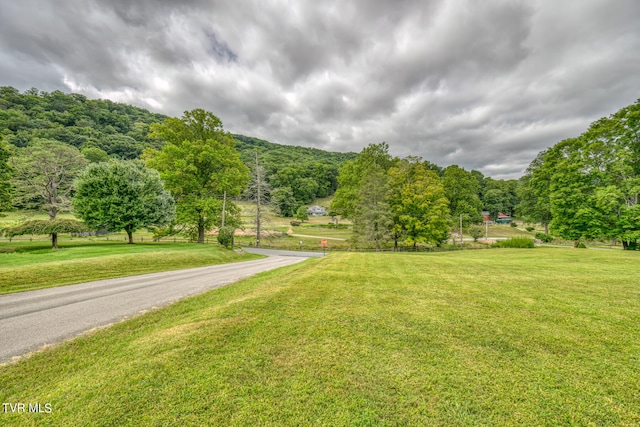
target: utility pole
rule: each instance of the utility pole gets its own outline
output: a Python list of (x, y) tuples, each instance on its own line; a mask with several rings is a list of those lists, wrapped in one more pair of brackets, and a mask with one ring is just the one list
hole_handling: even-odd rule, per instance
[(222, 216), (221, 223), (221, 227), (222, 229), (225, 225), (225, 221), (226, 205), (226, 190), (224, 192), (223, 199)]
[(255, 157), (255, 162), (257, 185), (257, 194), (256, 201), (257, 205), (256, 224), (256, 247), (259, 247), (260, 243), (261, 233), (260, 226), (261, 228), (260, 219), (261, 221), (260, 209), (261, 185), (262, 185), (261, 181), (261, 177), (259, 171), (258, 158), (258, 154), (256, 150)]
[(488, 218), (485, 222), (485, 240), (488, 240), (488, 225), (489, 223)]

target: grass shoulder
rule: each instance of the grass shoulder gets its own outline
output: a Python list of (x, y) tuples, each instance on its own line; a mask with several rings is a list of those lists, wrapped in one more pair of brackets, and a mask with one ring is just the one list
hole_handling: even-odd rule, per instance
[(227, 263), (255, 259), (261, 257), (251, 254), (241, 254), (221, 248), (216, 244), (204, 245), (181, 243), (140, 243), (129, 245), (123, 242), (89, 241), (76, 240), (57, 250), (53, 250), (45, 242), (0, 243), (0, 294), (32, 290), (110, 278)]

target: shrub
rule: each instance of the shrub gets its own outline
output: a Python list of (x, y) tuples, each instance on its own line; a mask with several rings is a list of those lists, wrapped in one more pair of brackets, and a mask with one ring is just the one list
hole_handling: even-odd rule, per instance
[(535, 229), (536, 228), (532, 226), (528, 226), (524, 229), (529, 232), (533, 232)]
[(235, 230), (235, 228), (230, 226), (227, 226), (220, 228), (218, 234), (217, 239), (220, 245), (230, 249), (232, 247)]
[(300, 226), (301, 224), (301, 222), (296, 220), (294, 220), (289, 223), (293, 226)]
[(510, 225), (512, 228), (516, 228), (517, 227), (517, 223), (515, 222), (511, 222)]
[(575, 247), (578, 248), (587, 248), (585, 244), (581, 242)]
[(297, 219), (303, 222), (309, 219), (308, 212), (308, 208), (305, 206), (299, 206), (297, 210), (295, 215), (296, 219)]
[(530, 238), (526, 237), (515, 237), (510, 239), (496, 242), (491, 246), (498, 248), (534, 248), (534, 240)]
[(552, 236), (548, 234), (538, 232), (537, 234), (536, 232), (535, 238), (545, 243), (549, 243), (553, 241), (554, 240), (553, 236)]
[(328, 228), (339, 229), (349, 229), (350, 225), (348, 224), (335, 224), (332, 222), (328, 222), (326, 227)]
[(484, 232), (482, 228), (477, 226), (474, 226), (469, 229), (469, 233), (474, 240), (474, 242), (478, 240), (478, 238), (482, 237), (484, 234)]

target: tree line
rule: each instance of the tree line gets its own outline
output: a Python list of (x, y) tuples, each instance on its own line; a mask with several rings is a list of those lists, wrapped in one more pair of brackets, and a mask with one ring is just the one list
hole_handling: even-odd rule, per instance
[[(48, 213), (50, 221), (34, 221), (6, 230), (8, 235), (45, 233), (51, 235), (53, 247), (57, 247), (57, 234), (61, 232), (79, 232), (84, 228), (76, 221), (58, 220), (58, 213), (73, 208), (74, 213), (92, 230), (125, 231), (129, 238), (129, 243), (133, 243), (133, 233), (143, 227), (169, 227), (172, 232), (187, 234), (203, 244), (205, 231), (220, 225), (219, 218), (226, 214), (228, 225), (240, 226), (239, 209), (231, 201), (223, 208), (219, 195), (239, 196), (249, 178), (248, 169), (240, 159), (232, 136), (223, 130), (221, 121), (212, 114), (200, 109), (185, 113), (182, 119), (168, 118), (161, 123), (152, 124), (149, 130), (150, 138), (162, 141), (161, 148), (147, 147), (142, 154), (142, 160), (98, 159), (92, 162), (75, 147), (55, 140), (36, 139), (24, 147), (10, 149), (8, 144), (0, 143), (0, 157), (5, 175), (1, 192), (3, 208), (11, 207), (17, 199), (22, 206), (40, 207)], [(9, 176), (13, 176), (12, 185), (7, 186)]]
[(352, 161), (347, 161), (340, 170), (337, 190), (331, 206), (332, 210), (354, 222), (354, 242), (360, 245), (372, 245), (378, 250), (391, 241), (396, 249), (399, 243), (412, 246), (423, 244), (439, 246), (448, 239), (452, 228), (461, 222), (463, 229), (483, 221), (482, 210), (486, 209), (494, 220), (501, 211), (512, 214), (518, 203), (515, 180), (494, 180), (486, 177), (478, 170), (467, 171), (456, 164), (443, 168), (413, 155), (402, 159), (390, 156), (388, 143), (367, 145)]
[[(353, 220), (356, 241), (379, 248), (388, 243), (441, 245), (462, 218), (463, 229), (482, 221), (480, 212), (485, 209), (493, 219), (500, 212), (547, 225), (550, 232), (566, 239), (617, 239), (625, 249), (637, 249), (640, 236), (640, 209), (637, 204), (640, 187), (640, 101), (594, 123), (582, 135), (559, 142), (536, 157), (520, 180), (495, 180), (475, 170), (467, 171), (455, 164), (444, 168), (417, 157), (393, 158), (386, 143), (371, 144), (359, 153), (332, 153), (300, 147), (288, 147), (225, 132), (218, 117), (199, 108), (185, 113), (181, 119), (155, 115), (142, 110), (105, 101), (90, 101), (79, 95), (30, 91), (20, 94), (14, 88), (0, 88), (0, 211), (14, 208), (41, 208), (49, 214), (49, 222), (33, 221), (11, 229), (9, 233), (47, 232), (55, 246), (58, 233), (100, 228), (111, 231), (125, 230), (132, 242), (132, 233), (143, 227), (153, 227), (158, 236), (181, 232), (202, 243), (206, 231), (214, 227), (239, 227), (241, 211), (232, 199), (242, 197), (269, 203), (281, 216), (294, 216), (305, 203), (336, 192), (330, 210)], [(83, 127), (111, 136), (126, 131), (135, 143), (135, 156), (100, 143), (100, 138), (81, 139)], [(84, 224), (58, 219), (58, 213), (73, 208)], [(106, 114), (100, 106), (108, 106), (113, 114)]]
[(622, 242), (624, 249), (637, 249), (640, 236), (640, 206), (637, 201), (640, 190), (640, 99), (634, 103), (607, 117), (597, 120), (580, 136), (564, 140), (541, 152), (531, 163), (519, 184), (518, 191), (521, 199), (520, 208), (521, 215), (529, 221), (544, 223), (550, 232), (566, 239), (573, 240), (577, 246), (580, 239), (614, 239)]
[[(160, 149), (165, 142), (151, 131), (151, 125), (164, 123), (170, 117), (160, 114), (152, 113), (147, 110), (107, 100), (91, 100), (80, 94), (68, 94), (58, 91), (47, 93), (33, 88), (22, 93), (12, 87), (0, 87), (0, 137), (11, 147), (24, 148), (35, 141), (42, 140), (58, 141), (77, 148), (89, 161), (96, 162), (117, 159), (127, 160), (140, 159), (145, 149)], [(266, 180), (276, 192), (274, 200), (279, 210), (286, 214), (316, 199), (331, 195), (336, 191), (338, 170), (341, 164), (354, 157), (356, 153), (334, 153), (312, 148), (280, 145), (241, 135), (231, 135), (243, 162), (248, 166), (252, 164), (254, 155), (257, 151), (266, 174)]]

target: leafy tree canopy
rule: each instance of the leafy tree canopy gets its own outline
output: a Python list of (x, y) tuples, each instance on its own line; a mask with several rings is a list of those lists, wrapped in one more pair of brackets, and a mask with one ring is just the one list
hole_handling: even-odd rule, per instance
[[(612, 238), (621, 239), (626, 249), (636, 249), (640, 238), (640, 219), (638, 201), (640, 190), (640, 114), (640, 99), (637, 102), (593, 123), (588, 130), (578, 137), (562, 141), (539, 155), (532, 163), (521, 185), (522, 191), (532, 193), (531, 199), (539, 200), (551, 218), (550, 228), (553, 233), (567, 239), (579, 239)], [(527, 213), (536, 215), (536, 211), (529, 206)]]
[(355, 212), (358, 191), (362, 180), (370, 169), (377, 166), (383, 169), (385, 174), (394, 163), (394, 160), (389, 153), (389, 147), (387, 143), (383, 142), (379, 144), (371, 144), (363, 149), (353, 160), (347, 162), (341, 167), (338, 179), (339, 186), (332, 203), (331, 209), (339, 213), (346, 218), (352, 217)]
[(406, 244), (415, 246), (419, 243), (426, 243), (440, 245), (447, 240), (450, 228), (450, 218), (449, 203), (445, 195), (445, 190), (440, 178), (435, 171), (427, 169), (420, 158), (410, 157), (403, 160), (396, 166), (389, 169), (391, 192), (390, 204), (394, 215), (394, 232), (398, 235), (404, 235)]
[(471, 224), (478, 223), (482, 221), (481, 211), (483, 206), (479, 196), (479, 192), (480, 186), (473, 174), (456, 165), (452, 165), (444, 169), (442, 181), (445, 189), (445, 194), (449, 202), (449, 207), (454, 223), (458, 223), (458, 219), (462, 214), (463, 222), (463, 226), (467, 227)]
[(143, 155), (149, 166), (158, 170), (167, 187), (176, 198), (178, 220), (186, 227), (195, 227), (198, 231), (198, 242), (203, 244), (205, 231), (221, 224), (216, 222), (216, 218), (220, 218), (221, 206), (219, 200), (225, 192), (229, 195), (239, 195), (249, 180), (249, 170), (241, 160), (235, 146), (235, 142), (231, 135), (223, 130), (221, 121), (215, 115), (200, 109), (185, 112), (182, 119), (169, 118), (165, 122), (151, 126), (151, 137), (161, 141), (162, 149), (147, 149)]
[[(86, 225), (78, 221), (70, 219), (56, 219), (52, 220), (32, 220), (16, 226), (3, 229), (3, 234), (10, 238), (20, 235), (56, 235), (60, 233), (80, 233), (88, 231)], [(57, 249), (57, 240), (52, 240), (52, 247)]]
[(164, 189), (164, 185), (157, 171), (145, 168), (143, 163), (139, 161), (112, 161), (92, 164), (77, 177), (76, 184), (76, 192), (73, 202), (73, 207), (76, 214), (85, 221), (87, 225), (95, 229), (103, 228), (112, 231), (126, 230), (129, 238), (129, 243), (133, 243), (133, 233), (143, 227), (165, 225), (175, 218), (174, 202), (169, 192)]

